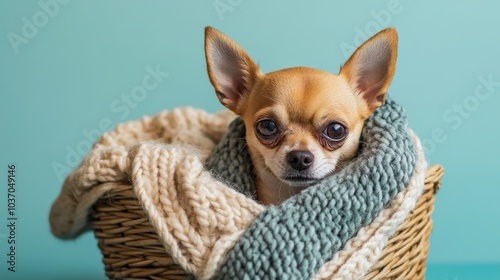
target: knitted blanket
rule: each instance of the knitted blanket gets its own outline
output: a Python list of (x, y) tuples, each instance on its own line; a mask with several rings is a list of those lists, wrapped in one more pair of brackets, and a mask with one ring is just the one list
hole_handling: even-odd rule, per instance
[(52, 232), (62, 238), (76, 237), (88, 224), (88, 212), (93, 202), (116, 184), (130, 182), (153, 227), (156, 231), (166, 250), (184, 269), (201, 279), (361, 279), (378, 258), (388, 239), (413, 207), (422, 191), (426, 165), (419, 142), (409, 129), (402, 108), (389, 99), (366, 123), (362, 135), (362, 146), (356, 159), (343, 170), (300, 193), (280, 205), (266, 208), (252, 199), (254, 192), (251, 162), (245, 147), (243, 122), (238, 118), (233, 121), (224, 137), (225, 129), (235, 117), (227, 112), (213, 115), (190, 108), (177, 109), (135, 122), (123, 124), (101, 138), (81, 164), (65, 181), (60, 195), (52, 207), (50, 217)]

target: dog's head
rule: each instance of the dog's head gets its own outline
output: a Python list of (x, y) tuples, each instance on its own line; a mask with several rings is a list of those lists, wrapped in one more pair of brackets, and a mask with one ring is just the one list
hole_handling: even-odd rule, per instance
[(245, 123), (248, 147), (258, 177), (269, 185), (278, 182), (290, 186), (305, 187), (334, 172), (339, 165), (353, 158), (356, 154), (363, 125), (366, 119), (379, 107), (384, 103), (387, 91), (394, 75), (397, 53), (397, 33), (395, 29), (385, 29), (360, 46), (341, 69), (338, 75), (317, 69), (302, 67), (285, 69), (265, 74), (261, 73), (259, 67), (242, 48), (229, 38), (215, 29), (206, 27), (205, 49), (209, 78), (221, 103), (229, 109), (241, 116)]

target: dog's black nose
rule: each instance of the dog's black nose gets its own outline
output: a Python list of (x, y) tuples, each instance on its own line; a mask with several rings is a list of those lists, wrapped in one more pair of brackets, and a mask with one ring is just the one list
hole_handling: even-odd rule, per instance
[(310, 152), (308, 151), (296, 150), (288, 153), (287, 158), (288, 161), (291, 167), (296, 170), (299, 171), (305, 170), (309, 168), (312, 164), (314, 160), (314, 155)]

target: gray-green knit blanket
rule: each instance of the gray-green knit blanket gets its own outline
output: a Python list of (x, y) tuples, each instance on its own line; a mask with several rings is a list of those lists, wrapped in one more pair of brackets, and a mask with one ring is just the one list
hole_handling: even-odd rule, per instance
[[(311, 187), (280, 205), (267, 208), (253, 222), (231, 251), (214, 279), (311, 279), (322, 265), (329, 260), (363, 227), (371, 223), (381, 210), (387, 207), (398, 193), (405, 188), (413, 175), (417, 159), (414, 143), (408, 131), (408, 124), (402, 107), (390, 99), (367, 120), (361, 136), (363, 145), (356, 159), (343, 170)], [(243, 121), (239, 117), (230, 126), (228, 133), (218, 145), (207, 167), (237, 190), (249, 196), (255, 193), (252, 177), (251, 161), (245, 146), (245, 129)]]
[[(129, 185), (137, 198), (166, 252), (185, 270), (199, 280), (212, 279), (361, 279), (378, 259), (387, 241), (414, 206), (423, 189), (426, 166), (420, 142), (409, 128), (402, 107), (389, 99), (367, 121), (361, 136), (362, 145), (356, 158), (341, 171), (296, 195), (278, 206), (266, 207), (254, 200), (253, 169), (246, 148), (244, 122), (229, 111), (212, 114), (192, 108), (179, 108), (139, 120), (121, 124), (114, 130), (103, 135), (78, 167), (67, 177), (50, 213), (51, 229), (54, 235), (63, 238), (76, 238), (89, 224), (89, 212), (95, 202), (110, 191)], [(127, 270), (117, 266), (123, 276), (134, 277), (133, 268)], [(130, 257), (138, 259), (142, 257), (138, 248)], [(163, 270), (159, 262), (153, 267)]]

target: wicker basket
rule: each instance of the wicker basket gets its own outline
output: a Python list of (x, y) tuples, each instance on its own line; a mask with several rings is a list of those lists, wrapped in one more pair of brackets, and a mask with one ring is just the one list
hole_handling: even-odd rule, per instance
[[(158, 240), (135, 196), (130, 186), (125, 184), (116, 187), (96, 203), (93, 210), (93, 224), (102, 254), (107, 276), (111, 279), (186, 279), (188, 274), (172, 260)], [(429, 238), (433, 227), (431, 217), (434, 207), (435, 196), (441, 185), (441, 181), (444, 171), (441, 166), (435, 165), (428, 170), (425, 182), (425, 191), (412, 212), (398, 229), (385, 249), (381, 258), (363, 279), (424, 279), (427, 257), (430, 245)]]

